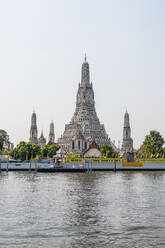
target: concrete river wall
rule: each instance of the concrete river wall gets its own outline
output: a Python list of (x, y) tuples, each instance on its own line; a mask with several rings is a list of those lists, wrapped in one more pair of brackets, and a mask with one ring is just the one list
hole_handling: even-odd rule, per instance
[(132, 163), (120, 162), (112, 163), (106, 163), (102, 164), (94, 163), (90, 163), (85, 165), (83, 164), (71, 163), (67, 163), (63, 165), (63, 168), (69, 169), (73, 169), (84, 168), (87, 170), (116, 170), (114, 171), (121, 170), (165, 170), (165, 161), (164, 163), (156, 162), (136, 162)]
[(65, 163), (57, 167), (57, 166), (51, 164), (31, 163), (0, 163), (0, 171), (30, 171), (49, 172), (65, 172), (92, 171), (90, 170), (97, 171), (105, 171), (132, 170), (165, 170), (165, 161), (147, 161), (135, 162), (131, 163), (131, 162), (120, 161), (116, 161), (114, 160), (113, 162), (103, 163), (94, 163), (90, 162), (84, 163)]

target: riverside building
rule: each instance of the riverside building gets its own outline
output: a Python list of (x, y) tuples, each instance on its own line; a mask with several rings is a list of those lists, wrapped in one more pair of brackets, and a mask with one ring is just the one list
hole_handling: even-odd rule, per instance
[(69, 124), (65, 124), (65, 129), (63, 135), (58, 139), (58, 143), (66, 152), (81, 153), (88, 149), (89, 145), (94, 141), (100, 146), (104, 144), (109, 144), (113, 147), (116, 152), (117, 149), (108, 136), (105, 129), (104, 125), (100, 123), (100, 122), (95, 109), (95, 105), (93, 85), (90, 81), (90, 73), (89, 66), (86, 56), (83, 62), (81, 72), (81, 83), (79, 83), (78, 88), (76, 100), (76, 108), (73, 116)]

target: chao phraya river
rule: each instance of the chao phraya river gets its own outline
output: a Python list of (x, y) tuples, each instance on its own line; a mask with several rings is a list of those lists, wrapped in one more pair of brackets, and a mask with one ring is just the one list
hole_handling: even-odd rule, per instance
[(0, 247), (3, 248), (49, 248), (56, 247), (91, 248), (111, 247), (136, 248), (165, 247), (165, 172), (117, 172), (77, 173), (74, 174), (68, 173), (45, 174), (24, 172), (2, 172), (0, 175)]

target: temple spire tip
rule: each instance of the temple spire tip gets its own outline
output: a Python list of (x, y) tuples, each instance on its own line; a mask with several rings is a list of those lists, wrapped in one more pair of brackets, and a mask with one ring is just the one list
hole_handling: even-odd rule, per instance
[(86, 63), (87, 59), (86, 53), (85, 52), (84, 60)]

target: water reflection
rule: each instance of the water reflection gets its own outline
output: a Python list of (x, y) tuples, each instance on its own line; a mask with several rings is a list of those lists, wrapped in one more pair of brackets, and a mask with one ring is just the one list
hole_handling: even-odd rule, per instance
[(109, 172), (64, 174), (60, 173), (52, 174), (44, 174), (23, 172), (0, 173), (0, 247), (56, 247), (80, 247), (80, 248), (93, 247), (165, 247), (165, 240), (164, 236), (165, 226), (165, 216), (164, 212), (165, 198), (165, 174), (161, 172)]

